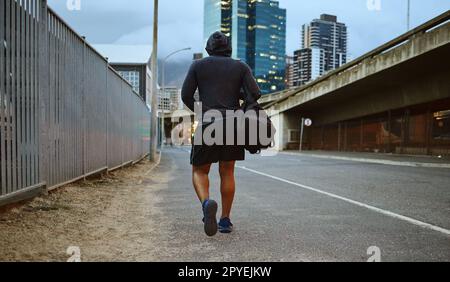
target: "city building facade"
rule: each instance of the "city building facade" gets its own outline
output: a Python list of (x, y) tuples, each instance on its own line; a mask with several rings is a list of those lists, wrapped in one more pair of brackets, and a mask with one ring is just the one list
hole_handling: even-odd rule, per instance
[(203, 58), (203, 53), (195, 53), (194, 52), (193, 57), (194, 62), (195, 60), (199, 60)]
[(133, 90), (141, 96), (151, 109), (152, 91), (152, 74), (150, 60), (152, 49), (150, 45), (130, 45), (108, 44), (98, 44), (93, 45), (99, 52), (105, 55), (108, 59), (112, 68), (117, 72), (128, 82), (133, 86)]
[(345, 24), (337, 21), (337, 17), (332, 15), (322, 14), (319, 19), (315, 19), (311, 23), (303, 25), (302, 29), (301, 40), (302, 49), (295, 51), (294, 56), (295, 73), (294, 85), (297, 86), (303, 85), (334, 69), (338, 68), (346, 63), (348, 58), (347, 51), (347, 28)]
[(146, 63), (111, 63), (111, 66), (128, 82), (132, 85), (134, 91), (137, 93), (146, 101), (151, 98), (151, 73), (149, 65)]
[(248, 64), (257, 80), (263, 94), (267, 94), (285, 89), (285, 78), (286, 64), (285, 60), (286, 48), (286, 10), (279, 7), (278, 1), (270, 0), (205, 0), (204, 38), (205, 44), (210, 35), (219, 30), (231, 38), (233, 50), (233, 58), (242, 60)]
[(292, 88), (294, 85), (294, 57), (292, 56), (286, 56), (285, 78), (285, 88), (288, 89)]
[(324, 50), (319, 48), (306, 48), (298, 50), (294, 52), (294, 67), (293, 82), (294, 86), (300, 86), (314, 80), (326, 72), (324, 70), (325, 65), (324, 54)]
[(183, 109), (183, 105), (181, 101), (181, 91), (178, 87), (169, 86), (164, 88), (160, 89), (160, 94), (158, 98), (158, 109), (163, 111), (167, 113), (171, 113), (177, 110)]

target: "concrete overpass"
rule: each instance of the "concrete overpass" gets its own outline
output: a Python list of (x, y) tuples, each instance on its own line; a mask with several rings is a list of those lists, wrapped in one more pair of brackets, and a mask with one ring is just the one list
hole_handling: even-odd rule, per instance
[(262, 96), (259, 101), (260, 105), (265, 106), (266, 106), (272, 103), (290, 95), (295, 92), (298, 91), (298, 88), (292, 88), (294, 89), (290, 89)]
[[(302, 87), (266, 96), (261, 101), (267, 109), (278, 129), (276, 149), (280, 150), (298, 148), (299, 143), (298, 132), (302, 117), (312, 118), (314, 126), (306, 131), (305, 148), (362, 151), (375, 151), (421, 153), (450, 153), (450, 142), (443, 137), (434, 143), (433, 128), (437, 118), (436, 113), (450, 109), (450, 24), (450, 10), (443, 14), (349, 63)], [(410, 124), (411, 118), (424, 114), (423, 125)], [(422, 136), (411, 138), (411, 127), (418, 128), (416, 134)], [(445, 130), (446, 123), (437, 130)], [(373, 125), (371, 129), (366, 130), (367, 124)]]

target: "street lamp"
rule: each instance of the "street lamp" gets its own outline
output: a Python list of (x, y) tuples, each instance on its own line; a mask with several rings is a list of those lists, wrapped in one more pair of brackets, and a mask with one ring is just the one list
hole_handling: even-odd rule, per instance
[[(162, 64), (162, 72), (161, 89), (162, 93), (160, 94), (161, 98), (165, 97), (166, 93), (165, 78), (165, 66), (168, 59), (174, 55), (181, 52), (190, 50), (193, 48), (189, 47), (188, 48), (184, 48), (173, 52), (166, 56), (163, 61)], [(165, 139), (164, 124), (164, 109), (162, 106), (162, 102), (161, 105), (161, 148), (163, 147), (164, 139)]]

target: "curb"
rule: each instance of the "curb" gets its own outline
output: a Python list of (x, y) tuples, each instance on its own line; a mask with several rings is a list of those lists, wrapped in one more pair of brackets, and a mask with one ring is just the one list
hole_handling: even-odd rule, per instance
[(154, 165), (153, 163), (153, 166), (143, 175), (147, 176), (157, 167), (160, 165), (162, 156), (162, 150), (159, 155), (158, 159)]
[(356, 158), (348, 157), (344, 157), (328, 155), (324, 155), (304, 154), (300, 153), (280, 152), (280, 154), (290, 155), (295, 156), (304, 156), (323, 159), (328, 159), (339, 160), (359, 162), (379, 164), (395, 166), (413, 167), (432, 168), (439, 168), (450, 169), (450, 164), (429, 163), (421, 162), (411, 162), (393, 161), (381, 159)]

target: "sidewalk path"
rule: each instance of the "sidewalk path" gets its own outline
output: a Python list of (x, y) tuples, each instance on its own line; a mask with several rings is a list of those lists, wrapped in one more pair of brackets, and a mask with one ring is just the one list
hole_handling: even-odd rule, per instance
[(0, 261), (66, 261), (70, 257), (66, 252), (68, 247), (74, 246), (80, 249), (82, 261), (150, 261), (158, 258), (158, 252), (164, 245), (167, 237), (161, 225), (169, 223), (158, 206), (162, 200), (160, 192), (167, 187), (168, 171), (158, 170), (149, 171), (155, 165), (145, 160), (135, 166), (114, 172), (107, 177), (100, 179), (72, 184), (60, 189), (49, 195), (38, 198), (24, 205), (0, 214)]

